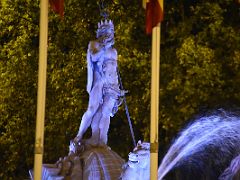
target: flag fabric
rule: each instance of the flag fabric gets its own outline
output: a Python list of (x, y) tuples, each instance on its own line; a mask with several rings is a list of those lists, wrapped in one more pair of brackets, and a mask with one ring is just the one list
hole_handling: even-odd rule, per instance
[(51, 8), (53, 9), (53, 11), (57, 13), (63, 18), (64, 14), (64, 0), (49, 0)]
[(159, 23), (163, 21), (163, 0), (149, 0), (146, 5), (146, 32), (147, 34), (151, 34), (152, 32), (152, 28), (156, 26)]

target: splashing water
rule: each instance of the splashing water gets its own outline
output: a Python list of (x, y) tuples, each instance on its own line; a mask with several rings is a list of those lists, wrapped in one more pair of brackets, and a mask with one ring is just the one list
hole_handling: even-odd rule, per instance
[[(211, 169), (217, 169), (215, 173), (217, 178), (221, 172), (228, 166), (231, 159), (240, 153), (240, 118), (233, 116), (219, 116), (215, 115), (213, 116), (205, 117), (201, 118), (185, 129), (176, 140), (171, 147), (163, 159), (159, 167), (158, 172), (158, 179), (161, 180), (172, 170), (177, 167), (189, 160), (197, 162), (196, 164), (189, 162), (187, 163), (195, 167), (197, 163), (206, 167), (210, 164), (215, 167)], [(206, 163), (208, 160), (213, 162)], [(200, 168), (198, 172), (201, 172)]]

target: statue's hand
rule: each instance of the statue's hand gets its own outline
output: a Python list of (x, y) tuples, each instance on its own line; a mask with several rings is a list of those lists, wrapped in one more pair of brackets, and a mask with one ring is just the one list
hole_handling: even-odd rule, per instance
[(129, 92), (126, 90), (120, 90), (120, 97), (126, 96), (124, 95), (127, 93)]

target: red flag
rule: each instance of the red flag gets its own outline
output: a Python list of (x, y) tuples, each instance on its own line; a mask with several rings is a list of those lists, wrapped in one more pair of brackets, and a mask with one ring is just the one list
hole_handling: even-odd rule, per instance
[(163, 0), (149, 0), (146, 5), (146, 32), (147, 34), (151, 34), (152, 32), (152, 28), (154, 27), (163, 20)]
[(51, 7), (53, 10), (53, 11), (57, 13), (63, 18), (64, 14), (64, 0), (49, 0)]

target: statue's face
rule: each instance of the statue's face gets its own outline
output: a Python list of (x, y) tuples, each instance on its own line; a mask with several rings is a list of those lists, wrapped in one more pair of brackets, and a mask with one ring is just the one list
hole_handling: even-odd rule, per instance
[(108, 26), (103, 26), (97, 30), (97, 36), (98, 40), (106, 45), (106, 44), (110, 43), (112, 46), (114, 43), (114, 29), (112, 27)]
[(109, 44), (113, 45), (114, 43), (114, 34), (112, 33), (108, 33), (104, 36), (103, 37), (103, 43), (105, 44)]

